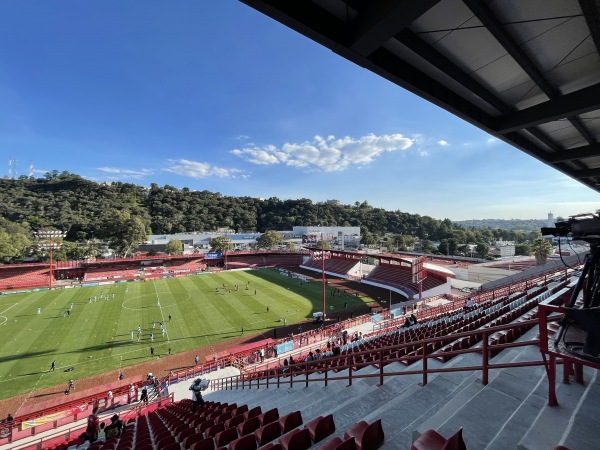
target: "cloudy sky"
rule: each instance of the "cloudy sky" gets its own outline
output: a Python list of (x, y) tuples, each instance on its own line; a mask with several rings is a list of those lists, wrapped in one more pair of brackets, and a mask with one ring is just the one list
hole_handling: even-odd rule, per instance
[(32, 160), (35, 177), (52, 170), (66, 170), (96, 181), (125, 181), (147, 186), (154, 183), (240, 196), (291, 198), (336, 199), (348, 204), (358, 201), (387, 209), (456, 220), (475, 218), (545, 218), (548, 212), (563, 216), (599, 209), (598, 194), (463, 121), (342, 58), (235, 0), (159, 0), (139, 1), (21, 0), (0, 2), (0, 155), (6, 162), (4, 175), (9, 175), (8, 160), (18, 160), (18, 174), (27, 175)]

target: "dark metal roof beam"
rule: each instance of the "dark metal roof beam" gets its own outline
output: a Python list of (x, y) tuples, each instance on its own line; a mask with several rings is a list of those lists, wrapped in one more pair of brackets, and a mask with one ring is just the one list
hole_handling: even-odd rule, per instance
[(409, 29), (404, 29), (395, 36), (397, 40), (434, 66), (439, 69), (503, 114), (508, 113), (511, 109), (487, 89), (467, 74), (460, 68), (445, 56), (436, 50)]
[(555, 97), (558, 93), (544, 77), (542, 72), (536, 67), (529, 57), (521, 48), (512, 36), (508, 34), (500, 21), (489, 8), (486, 3), (479, 0), (463, 0), (467, 6), (483, 24), (487, 27), (489, 31), (506, 50), (509, 54), (529, 76), (543, 91), (547, 96), (551, 98)]
[(577, 171), (576, 174), (579, 178), (587, 178), (600, 177), (600, 168), (595, 168), (597, 169), (589, 169)]
[(366, 57), (385, 43), (401, 30), (407, 27), (415, 20), (441, 0), (371, 0), (353, 23), (353, 31), (350, 32), (348, 45), (350, 49)]
[(597, 51), (600, 52), (600, 4), (592, 0), (579, 0), (579, 4), (581, 8), (587, 23), (591, 35), (596, 47)]
[(502, 134), (521, 129), (565, 118), (573, 117), (580, 114), (598, 109), (600, 109), (600, 83), (553, 99), (548, 101), (514, 113), (508, 116), (499, 119), (495, 130)]
[[(584, 172), (589, 171), (589, 169), (576, 169), (565, 163), (560, 162), (550, 165), (547, 159), (548, 153), (543, 151), (535, 144), (524, 136), (516, 132), (512, 132), (503, 136), (504, 139), (508, 139), (510, 143), (523, 151), (557, 170), (591, 188), (597, 190), (596, 182), (587, 182), (581, 179), (581, 173)], [(591, 178), (596, 176), (600, 176), (600, 173), (592, 173), (586, 178)]]
[(600, 143), (595, 143), (588, 145), (574, 148), (548, 155), (546, 158), (549, 163), (556, 163), (560, 162), (578, 160), (587, 158), (600, 156)]
[[(557, 98), (560, 94), (545, 78), (542, 72), (537, 68), (529, 57), (520, 47), (513, 37), (507, 32), (498, 18), (493, 13), (485, 3), (478, 0), (463, 0), (465, 3), (482, 23), (487, 26), (490, 32), (507, 51), (509, 54), (550, 99)], [(593, 142), (594, 138), (588, 131), (578, 118), (572, 116), (569, 120), (582, 136), (589, 142)]]
[(344, 43), (347, 39), (347, 24), (337, 18), (311, 1), (303, 1), (257, 0), (239, 0), (242, 2), (266, 15), (329, 49), (335, 49), (339, 43)]

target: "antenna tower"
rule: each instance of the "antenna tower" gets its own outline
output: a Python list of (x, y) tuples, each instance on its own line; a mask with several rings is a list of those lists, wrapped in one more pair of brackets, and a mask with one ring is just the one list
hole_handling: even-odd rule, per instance
[(33, 160), (30, 160), (29, 167), (29, 171), (28, 175), (30, 178), (33, 177), (34, 171), (34, 164)]

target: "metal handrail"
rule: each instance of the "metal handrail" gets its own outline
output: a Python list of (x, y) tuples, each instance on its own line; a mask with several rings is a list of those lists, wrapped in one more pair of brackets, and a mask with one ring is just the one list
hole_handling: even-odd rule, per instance
[[(488, 337), (496, 332), (518, 328), (531, 328), (539, 324), (538, 318), (514, 323), (453, 334), (374, 349), (348, 353), (311, 362), (302, 362), (285, 368), (261, 370), (249, 375), (245, 374), (212, 380), (211, 385), (213, 390), (243, 389), (285, 385), (293, 386), (295, 377), (304, 376), (304, 382), (307, 387), (310, 382), (323, 382), (326, 387), (329, 381), (340, 380), (347, 380), (350, 386), (353, 380), (365, 378), (379, 378), (379, 385), (383, 385), (385, 377), (408, 375), (423, 374), (422, 386), (428, 383), (428, 374), (465, 371), (482, 371), (482, 384), (488, 384), (489, 370), (516, 367), (543, 366), (543, 361), (518, 362), (497, 364), (490, 364), (490, 353), (504, 349), (534, 345), (539, 347), (539, 340), (533, 340), (503, 344), (489, 344)], [(482, 365), (432, 369), (427, 368), (427, 359), (441, 355), (452, 356), (469, 353), (482, 353)], [(482, 347), (448, 351), (441, 353), (429, 353), (429, 346), (437, 342), (452, 342), (462, 338), (482, 335)], [(384, 366), (390, 363), (406, 361), (414, 362), (421, 359), (424, 368), (399, 372), (384, 372)], [(415, 355), (407, 354), (400, 357), (387, 357), (388, 353), (408, 348), (412, 351), (419, 350)], [(357, 374), (354, 371), (374, 364), (378, 365), (379, 373)], [(331, 376), (330, 370), (348, 370), (348, 375)], [(323, 373), (322, 377), (307, 378), (314, 373)], [(364, 361), (356, 361), (357, 357), (362, 357)], [(349, 363), (345, 360), (351, 357), (353, 361)]]

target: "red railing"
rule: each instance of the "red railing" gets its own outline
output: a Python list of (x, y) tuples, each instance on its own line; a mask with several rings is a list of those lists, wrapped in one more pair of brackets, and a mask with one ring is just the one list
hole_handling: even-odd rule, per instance
[[(283, 368), (260, 370), (254, 373), (218, 379), (211, 382), (212, 389), (217, 390), (254, 388), (287, 385), (291, 386), (299, 380), (307, 386), (311, 383), (323, 382), (326, 387), (329, 381), (346, 380), (350, 386), (355, 379), (377, 378), (382, 386), (386, 377), (422, 374), (422, 386), (427, 384), (429, 374), (449, 372), (465, 372), (482, 371), (482, 384), (487, 384), (490, 370), (521, 367), (544, 366), (544, 361), (526, 361), (494, 364), (490, 362), (491, 355), (504, 349), (528, 346), (539, 346), (539, 340), (533, 340), (500, 344), (489, 344), (488, 337), (500, 331), (521, 328), (532, 328), (538, 324), (538, 319), (521, 322), (465, 332), (369, 350), (348, 353), (311, 362), (302, 362)], [(481, 353), (482, 361), (480, 365), (429, 369), (427, 363), (429, 358), (440, 356), (442, 354), (429, 351), (439, 342), (446, 343), (462, 338), (481, 336), (482, 347), (443, 352), (444, 357), (470, 353)], [(385, 372), (384, 367), (393, 362), (411, 363), (422, 359), (422, 368), (397, 372)], [(362, 374), (355, 371), (375, 364), (379, 369), (378, 373)], [(396, 352), (410, 349), (412, 353), (416, 347), (418, 353), (399, 357), (388, 356)], [(348, 369), (348, 375), (331, 375), (338, 371)]]

